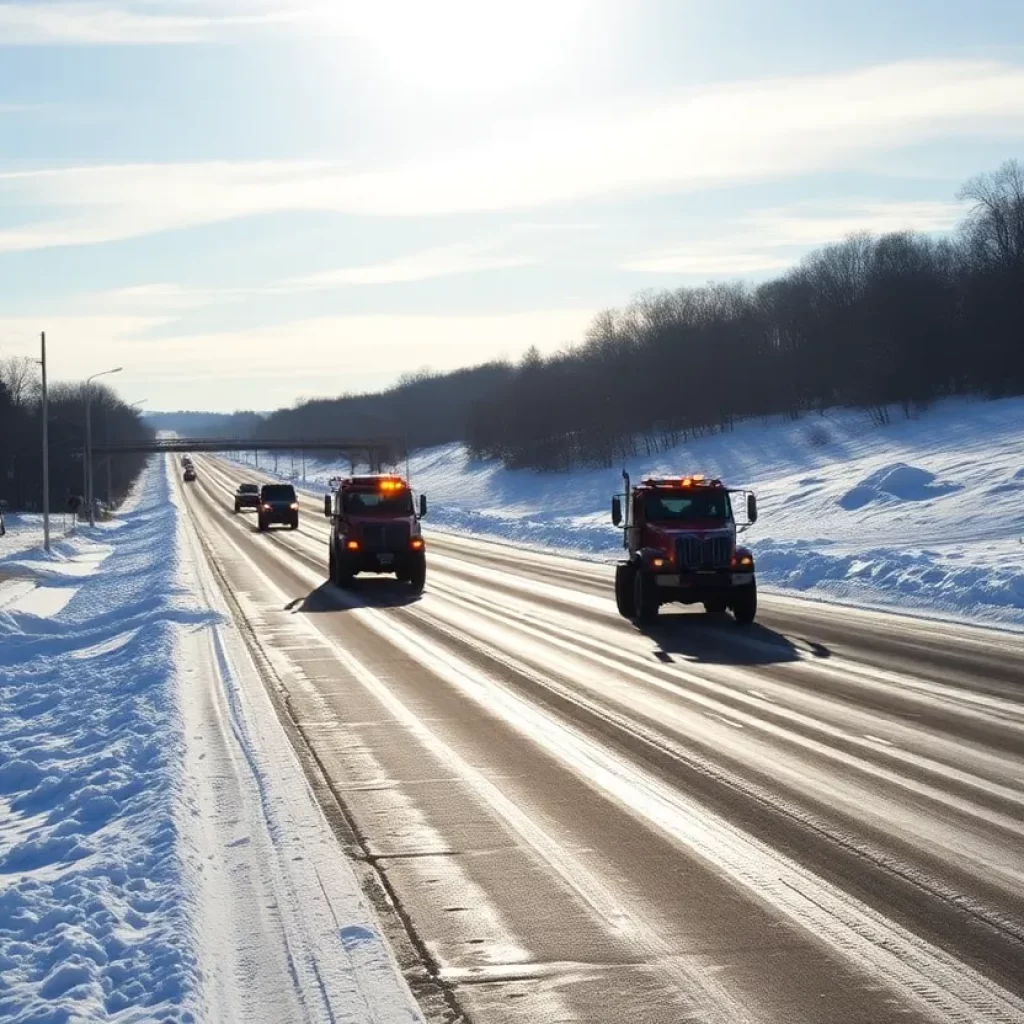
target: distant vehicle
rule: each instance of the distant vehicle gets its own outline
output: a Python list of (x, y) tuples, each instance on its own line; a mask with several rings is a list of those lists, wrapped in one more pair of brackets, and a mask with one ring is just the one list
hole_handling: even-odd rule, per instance
[(242, 483), (237, 490), (234, 499), (234, 512), (238, 513), (244, 509), (248, 509), (259, 510), (261, 503), (260, 492), (260, 488), (258, 484), (248, 483)]
[(425, 544), (419, 522), (427, 513), (427, 497), (421, 494), (417, 512), (408, 484), (400, 477), (388, 475), (370, 475), (344, 478), (333, 492), (324, 497), (324, 514), (332, 523), (329, 545), (329, 579), (339, 587), (348, 586), (355, 575), (362, 572), (393, 573), (401, 581), (409, 583), (417, 594), (423, 591), (426, 573)]
[(183, 468), (192, 465), (192, 459), (188, 454), (184, 454), (181, 459), (181, 464)]
[(183, 477), (184, 482), (188, 483), (193, 482), (197, 479), (196, 471), (192, 465), (188, 465), (185, 469)]
[(612, 521), (623, 528), (628, 559), (615, 568), (615, 594), (617, 607), (621, 615), (638, 623), (653, 621), (664, 602), (702, 603), (710, 615), (731, 610), (738, 623), (750, 624), (756, 616), (757, 596), (753, 552), (737, 544), (738, 529), (730, 496), (745, 493), (747, 521), (740, 529), (757, 521), (757, 503), (753, 493), (728, 491), (721, 481), (698, 475), (666, 479), (645, 479), (639, 486), (631, 487), (629, 475), (624, 472), (625, 494), (612, 497)]
[(270, 525), (276, 523), (286, 525), (293, 530), (298, 529), (299, 517), (299, 503), (293, 486), (289, 484), (267, 484), (262, 486), (259, 493), (258, 516), (258, 527), (260, 531), (266, 531)]
[(6, 535), (6, 527), (4, 519), (4, 509), (8, 507), (8, 504), (6, 500), (0, 500), (0, 538)]

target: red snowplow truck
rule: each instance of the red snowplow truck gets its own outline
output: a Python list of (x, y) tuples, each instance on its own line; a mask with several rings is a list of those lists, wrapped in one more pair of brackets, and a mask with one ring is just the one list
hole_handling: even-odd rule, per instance
[(425, 546), (419, 522), (427, 513), (426, 495), (420, 495), (417, 511), (409, 485), (400, 477), (389, 475), (351, 476), (332, 483), (338, 485), (324, 498), (324, 514), (332, 523), (329, 544), (329, 578), (338, 587), (347, 587), (356, 574), (363, 572), (392, 573), (401, 581), (409, 583), (415, 592), (423, 592), (426, 571)]
[[(754, 493), (728, 490), (719, 479), (707, 479), (700, 475), (677, 478), (646, 479), (634, 488), (624, 471), (625, 494), (612, 497), (612, 523), (623, 528), (628, 558), (616, 566), (615, 591), (617, 608), (623, 616), (641, 624), (655, 619), (664, 603), (703, 604), (707, 612), (720, 614), (730, 609), (738, 623), (750, 624), (756, 616), (757, 596), (753, 552), (737, 544), (737, 534), (757, 520), (757, 505)], [(737, 523), (734, 513), (733, 497), (745, 496), (746, 523)]]

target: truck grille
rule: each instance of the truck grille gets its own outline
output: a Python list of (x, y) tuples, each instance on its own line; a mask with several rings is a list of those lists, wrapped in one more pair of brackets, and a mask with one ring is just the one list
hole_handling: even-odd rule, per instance
[(381, 524), (363, 525), (361, 531), (361, 538), (365, 550), (371, 552), (395, 552), (403, 550), (408, 547), (409, 537), (409, 524), (393, 523), (391, 524)]
[(677, 562), (681, 570), (723, 569), (729, 566), (732, 555), (732, 539), (727, 535), (707, 538), (689, 537), (677, 538), (676, 546)]

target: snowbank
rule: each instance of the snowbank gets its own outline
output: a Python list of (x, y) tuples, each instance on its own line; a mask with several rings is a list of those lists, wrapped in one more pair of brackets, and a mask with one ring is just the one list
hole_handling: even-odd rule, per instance
[(214, 1021), (271, 1024), (286, 1021), (423, 1021), (357, 878), (317, 802), (172, 491), (166, 460), (154, 460), (118, 519), (55, 544), (54, 553), (14, 551), (0, 562), (0, 1020), (37, 1024), (77, 1021)]
[(5, 535), (0, 537), (0, 558), (4, 558), (17, 551), (28, 549), (42, 543), (42, 530), (41, 523), (34, 522), (34, 518), (8, 512), (4, 514)]
[[(876, 427), (865, 413), (837, 410), (796, 421), (744, 422), (731, 433), (698, 439), (651, 458), (634, 458), (626, 466), (633, 475), (700, 471), (757, 491), (762, 516), (746, 537), (756, 550), (762, 582), (769, 587), (795, 589), (809, 596), (914, 610), (1007, 625), (1024, 626), (1024, 399), (990, 402), (948, 401), (910, 421), (895, 413), (892, 424)], [(460, 444), (419, 452), (410, 463), (414, 485), (431, 496), (430, 525), (609, 560), (619, 554), (619, 536), (608, 521), (609, 496), (622, 485), (618, 469), (579, 471), (563, 475), (507, 470), (496, 461), (473, 462)], [(307, 485), (316, 492), (339, 470), (338, 466), (307, 460)]]
[(51, 559), (39, 552), (0, 559), (0, 573), (43, 594), (72, 580), (76, 592), (62, 605), (9, 606), (0, 611), (0, 962), (5, 984), (0, 990), (0, 1019), (14, 1021), (181, 1019), (196, 969), (190, 950), (177, 861), (173, 782), (181, 750), (172, 676), (172, 622), (203, 620), (203, 613), (174, 610), (167, 595), (173, 590), (173, 516), (163, 475), (151, 472), (136, 512), (115, 525), (59, 542)]
[[(0, 539), (0, 565), (21, 553), (37, 551), (40, 555), (43, 544), (43, 520), (41, 514), (8, 513), (4, 515), (5, 533)], [(74, 535), (75, 524), (73, 518), (67, 515), (58, 513), (50, 516), (51, 545), (55, 545)], [(0, 584), (3, 579), (3, 571), (0, 567)]]

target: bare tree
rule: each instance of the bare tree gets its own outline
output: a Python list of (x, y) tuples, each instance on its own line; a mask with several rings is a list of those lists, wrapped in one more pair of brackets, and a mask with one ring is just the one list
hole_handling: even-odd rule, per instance
[(39, 370), (36, 361), (26, 356), (8, 356), (0, 358), (0, 381), (5, 387), (12, 403), (18, 407), (24, 407), (34, 402), (39, 386)]
[(969, 180), (958, 193), (958, 198), (972, 204), (970, 217), (966, 225), (968, 234), (978, 253), (984, 258), (1011, 268), (1024, 267), (1024, 167), (1019, 160), (1008, 160), (996, 171), (979, 175)]

